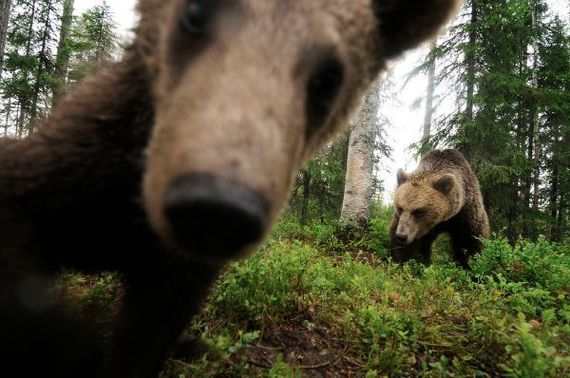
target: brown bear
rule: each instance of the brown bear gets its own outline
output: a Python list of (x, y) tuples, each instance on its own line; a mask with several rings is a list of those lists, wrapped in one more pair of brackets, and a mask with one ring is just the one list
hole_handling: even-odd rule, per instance
[[(47, 122), (26, 139), (0, 141), (0, 353), (4, 368), (33, 376), (156, 377), (168, 353), (201, 304), (225, 263), (254, 249), (263, 240), (285, 203), (297, 169), (344, 125), (355, 103), (390, 60), (434, 35), (456, 7), (457, 0), (325, 0), (303, 1), (259, 0), (139, 0), (138, 9), (141, 17), (135, 39), (120, 61), (109, 65), (60, 102)], [(99, 364), (98, 340), (88, 328), (55, 306), (48, 290), (52, 275), (67, 267), (86, 272), (117, 271), (125, 281), (125, 292), (113, 343), (103, 363)]]
[(423, 158), (415, 171), (407, 173), (400, 169), (397, 174), (397, 188), (394, 195), (395, 211), (390, 228), (391, 246), (391, 257), (399, 263), (413, 258), (429, 263), (431, 259), (431, 245), (438, 235), (445, 232), (449, 234), (452, 242), (454, 260), (463, 267), (468, 268), (468, 259), (483, 248), (479, 238), (489, 237), (489, 221), (483, 203), (478, 181), (469, 164), (459, 151), (451, 149), (431, 151)]

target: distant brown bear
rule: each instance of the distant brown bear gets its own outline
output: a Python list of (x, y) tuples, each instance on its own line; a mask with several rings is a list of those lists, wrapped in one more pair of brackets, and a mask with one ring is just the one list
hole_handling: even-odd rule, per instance
[[(127, 49), (121, 61), (111, 64), (63, 99), (45, 125), (24, 140), (0, 140), (0, 345), (1, 375), (76, 377), (155, 377), (180, 334), (197, 311), (224, 264), (253, 250), (270, 230), (286, 200), (298, 169), (342, 127), (364, 91), (386, 66), (388, 61), (435, 34), (456, 6), (457, 0), (139, 0), (140, 21), (133, 44)], [(65, 266), (87, 272), (118, 271), (125, 281), (125, 294), (112, 347), (105, 363), (100, 364), (97, 343), (85, 327), (54, 305), (48, 289), (52, 276)]]
[(478, 181), (468, 163), (461, 153), (455, 150), (446, 150), (434, 150), (424, 157), (415, 171), (407, 174), (400, 169), (397, 175), (398, 186), (394, 196), (395, 213), (390, 228), (392, 258), (399, 263), (413, 258), (429, 263), (431, 259), (431, 245), (438, 235), (445, 232), (449, 234), (452, 242), (454, 260), (464, 267), (468, 267), (468, 259), (483, 248), (478, 238), (489, 236), (488, 217), (484, 207)]

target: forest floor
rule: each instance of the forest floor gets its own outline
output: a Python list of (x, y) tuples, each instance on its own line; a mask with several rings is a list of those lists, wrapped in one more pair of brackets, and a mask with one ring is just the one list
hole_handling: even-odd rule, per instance
[[(498, 236), (487, 242), (485, 252), (471, 262), (471, 271), (464, 271), (448, 261), (446, 239), (436, 242), (434, 263), (428, 267), (415, 263), (398, 266), (388, 261), (383, 233), (386, 222), (378, 219), (366, 232), (340, 232), (332, 226), (320, 224), (301, 226), (291, 221), (282, 221), (268, 242), (250, 258), (230, 265), (218, 281), (202, 313), (189, 327), (188, 332), (200, 336), (205, 353), (193, 358), (171, 358), (165, 367), (161, 377), (374, 377), (378, 376), (417, 377), (507, 376), (512, 377), (568, 377), (570, 373), (570, 243), (554, 244), (541, 239), (535, 242), (522, 241), (514, 248)], [(102, 329), (108, 329), (118, 307), (122, 290), (120, 282), (111, 274), (89, 277), (69, 273), (59, 279), (56, 289), (61, 295), (74, 298), (74, 310), (98, 322)]]

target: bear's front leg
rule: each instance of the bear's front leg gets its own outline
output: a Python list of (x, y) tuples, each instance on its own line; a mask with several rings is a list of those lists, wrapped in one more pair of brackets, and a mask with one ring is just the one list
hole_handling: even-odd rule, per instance
[(420, 244), (418, 260), (426, 265), (431, 264), (432, 258), (431, 259), (432, 249), (432, 245), (440, 233), (432, 231), (426, 235), (422, 238), (418, 240), (419, 244)]
[(138, 378), (157, 377), (168, 355), (175, 347), (179, 337), (192, 318), (199, 310), (211, 286), (221, 270), (222, 264), (193, 260), (185, 257), (166, 259), (159, 258), (151, 259), (144, 264), (146, 268), (126, 275), (126, 291), (113, 346), (104, 377)]
[(468, 233), (467, 235), (463, 235), (459, 234), (451, 235), (452, 239), (453, 253), (454, 260), (462, 267), (469, 270), (469, 258), (482, 251), (483, 246), (478, 237), (472, 233)]
[(461, 218), (455, 227), (457, 227), (450, 234), (452, 242), (453, 252), (453, 256), (456, 262), (465, 269), (469, 269), (469, 258), (483, 251), (483, 245), (480, 238), (488, 236), (489, 232), (485, 214), (485, 221), (479, 222), (474, 222), (475, 217), (472, 212)]

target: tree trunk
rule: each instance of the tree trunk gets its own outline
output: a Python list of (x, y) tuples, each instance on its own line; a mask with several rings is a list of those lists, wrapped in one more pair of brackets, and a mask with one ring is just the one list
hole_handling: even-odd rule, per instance
[(553, 165), (551, 182), (550, 189), (550, 199), (549, 203), (550, 211), (549, 232), (549, 236), (551, 240), (558, 240), (557, 229), (557, 218), (559, 211), (558, 201), (559, 193), (559, 175), (558, 158), (555, 153), (553, 157)]
[[(476, 26), (478, 19), (477, 0), (471, 0), (471, 17), (469, 29), (469, 36), (468, 49), (466, 53), (467, 77), (466, 102), (465, 117), (468, 123), (474, 120), (474, 102), (476, 63), (475, 65), (476, 54), (475, 52), (477, 39)], [(462, 144), (461, 151), (468, 161), (470, 158), (471, 152), (469, 146), (470, 142), (468, 137), (469, 133), (469, 128), (472, 125), (465, 125), (465, 131), (466, 137)]]
[(309, 171), (304, 168), (301, 172), (302, 177), (303, 193), (303, 197), (301, 211), (300, 222), (304, 225), (308, 223), (308, 212), (310, 196), (310, 192), (311, 176)]
[(468, 49), (466, 54), (467, 72), (467, 83), (466, 106), (466, 116), (469, 120), (473, 120), (474, 91), (475, 83), (475, 58), (476, 36), (476, 24), (478, 16), (476, 0), (472, 0), (471, 9), (471, 14)]
[[(16, 133), (18, 137), (23, 137), (25, 129), (25, 122), (26, 118), (29, 114), (30, 100), (31, 100), (28, 94), (23, 94), (17, 97), (19, 103), (16, 129)], [(34, 26), (36, 19), (37, 3), (38, 2), (34, 0), (31, 4), (31, 9), (29, 21), (28, 26), (28, 33), (29, 37), (26, 43), (25, 54), (26, 58), (30, 56), (32, 52), (32, 38), (34, 30)], [(29, 70), (25, 69), (25, 75), (27, 76)]]
[(18, 138), (22, 138), (24, 134), (23, 125), (23, 118), (25, 117), (21, 116), (24, 114), (23, 110), (23, 106), (21, 102), (17, 105), (16, 114), (16, 118), (17, 120), (15, 134)]
[(11, 10), (11, 0), (0, 0), (0, 80), (2, 77), (2, 71), (4, 59), (5, 45), (6, 43), (8, 27)]
[(536, 0), (532, 0), (532, 18), (533, 40), (533, 56), (532, 81), (534, 106), (533, 113), (533, 149), (532, 153), (533, 169), (533, 191), (532, 208), (535, 213), (538, 211), (539, 203), (540, 170), (539, 141), (539, 115), (538, 92), (538, 48), (537, 15)]
[(428, 81), (426, 103), (424, 122), (423, 128), (422, 143), (422, 157), (429, 151), (425, 148), (429, 140), (431, 134), (431, 130), (433, 114), (433, 106), (435, 87), (435, 81), (436, 59), (434, 55), (434, 52), (437, 46), (437, 40), (433, 40), (430, 46), (430, 54), (431, 60), (428, 71)]
[(374, 128), (377, 122), (377, 115), (379, 99), (378, 89), (376, 85), (364, 98), (356, 119), (351, 121), (347, 165), (345, 188), (340, 222), (345, 225), (350, 224), (359, 227), (365, 226), (370, 219), (373, 190), (373, 165), (374, 143)]
[(41, 88), (42, 84), (42, 77), (47, 69), (47, 62), (48, 58), (47, 53), (47, 47), (50, 31), (50, 10), (48, 8), (43, 30), (40, 53), (35, 74), (35, 81), (34, 85), (30, 111), (30, 116), (31, 118), (29, 128), (29, 132), (33, 132), (35, 129), (38, 122), (38, 114)]
[(8, 98), (7, 106), (5, 108), (5, 116), (4, 133), (4, 137), (8, 136), (8, 131), (10, 123), (10, 119), (12, 107), (12, 99), (13, 98), (9, 97)]
[(563, 235), (568, 235), (567, 232), (568, 231), (567, 226), (567, 208), (568, 210), (567, 198), (564, 192), (560, 193), (558, 208), (558, 218), (556, 224), (557, 224), (556, 233), (559, 239), (561, 239)]
[(74, 0), (65, 0), (64, 3), (63, 14), (61, 20), (60, 35), (58, 45), (55, 67), (54, 74), (54, 84), (52, 90), (52, 108), (57, 102), (58, 98), (64, 94), (66, 85), (66, 80), (70, 57), (70, 53), (68, 47), (68, 40), (72, 24), (74, 7)]

